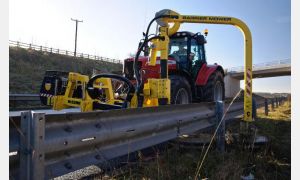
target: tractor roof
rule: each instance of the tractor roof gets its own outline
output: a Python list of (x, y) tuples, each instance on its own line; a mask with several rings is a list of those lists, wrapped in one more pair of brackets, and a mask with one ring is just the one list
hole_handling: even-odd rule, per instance
[(172, 37), (175, 36), (192, 36), (196, 34), (188, 31), (179, 31), (181, 32), (176, 32), (176, 33), (172, 35)]

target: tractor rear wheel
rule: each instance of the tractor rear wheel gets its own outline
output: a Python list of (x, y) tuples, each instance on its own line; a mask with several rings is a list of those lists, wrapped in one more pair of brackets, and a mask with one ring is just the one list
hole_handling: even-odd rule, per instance
[(209, 77), (206, 85), (204, 86), (203, 91), (203, 100), (209, 102), (220, 101), (224, 100), (225, 96), (224, 79), (222, 73), (219, 71), (215, 71), (214, 73), (209, 76), (211, 77)]
[(177, 75), (170, 75), (169, 77), (171, 81), (171, 104), (187, 104), (191, 103), (192, 96), (191, 95), (191, 90), (190, 86), (188, 82), (184, 77)]

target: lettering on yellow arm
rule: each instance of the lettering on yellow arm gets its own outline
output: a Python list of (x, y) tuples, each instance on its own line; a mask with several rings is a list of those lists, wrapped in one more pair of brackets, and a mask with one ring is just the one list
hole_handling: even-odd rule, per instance
[(231, 18), (229, 17), (211, 17), (195, 16), (182, 16), (182, 19), (185, 20), (193, 20), (208, 21), (231, 21)]

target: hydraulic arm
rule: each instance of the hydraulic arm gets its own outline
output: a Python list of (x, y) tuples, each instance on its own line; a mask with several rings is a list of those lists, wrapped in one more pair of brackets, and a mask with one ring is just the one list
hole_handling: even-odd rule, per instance
[[(168, 72), (167, 65), (168, 45), (169, 41), (168, 37), (177, 32), (177, 31), (182, 23), (195, 23), (218, 24), (222, 24), (233, 25), (239, 28), (243, 32), (245, 45), (244, 47), (245, 57), (244, 64), (245, 62), (244, 77), (244, 87), (245, 91), (244, 96), (244, 121), (252, 121), (252, 40), (251, 33), (247, 25), (242, 21), (236, 18), (223, 16), (203, 16), (185, 15), (181, 15), (171, 10), (165, 9), (156, 13), (156, 17), (163, 16), (163, 17), (156, 20), (159, 25), (159, 36), (161, 37), (152, 41), (154, 47), (152, 47), (151, 52), (150, 65), (156, 65), (156, 57), (157, 51), (161, 51), (161, 79), (167, 79), (167, 75), (166, 72)], [(170, 28), (169, 23), (175, 24)]]

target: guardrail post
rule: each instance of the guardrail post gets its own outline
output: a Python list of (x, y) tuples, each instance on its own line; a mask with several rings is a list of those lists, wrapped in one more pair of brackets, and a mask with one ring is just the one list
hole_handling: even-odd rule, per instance
[(271, 102), (272, 111), (274, 111), (274, 97), (273, 99), (272, 97)]
[(44, 179), (45, 175), (44, 160), (44, 156), (43, 145), (45, 134), (45, 115), (42, 113), (32, 113), (31, 111), (21, 112), (21, 130), (24, 134), (21, 134), (20, 143), (20, 179), (29, 180), (35, 180)]
[(217, 142), (217, 149), (222, 152), (226, 151), (225, 150), (225, 121), (222, 121), (222, 119), (224, 111), (224, 102), (222, 101), (217, 101), (216, 104), (216, 127), (220, 126), (219, 127), (216, 134)]
[(268, 116), (268, 110), (269, 112), (268, 107), (268, 100), (269, 99), (265, 98), (265, 115)]

